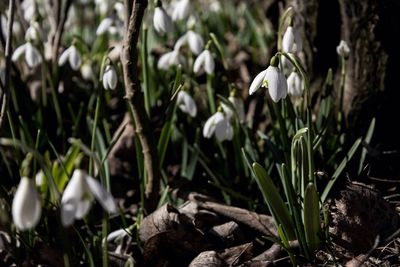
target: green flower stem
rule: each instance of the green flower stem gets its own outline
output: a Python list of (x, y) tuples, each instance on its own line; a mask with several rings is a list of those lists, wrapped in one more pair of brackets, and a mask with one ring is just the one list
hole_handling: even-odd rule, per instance
[[(99, 114), (101, 98), (100, 92), (98, 92), (96, 103), (95, 113), (92, 131), (91, 144), (91, 145), (90, 149), (93, 154), (94, 152), (95, 143), (96, 137), (96, 131), (98, 123), (99, 118)], [(89, 175), (92, 176), (93, 174), (93, 169), (94, 159), (92, 158), (90, 158), (89, 167)], [(101, 168), (101, 166), (98, 167)]]
[(148, 33), (148, 29), (146, 25), (147, 24), (143, 24), (142, 38), (141, 59), (142, 63), (143, 81), (144, 102), (147, 113), (150, 117), (151, 107), (150, 95), (149, 80), (149, 74), (148, 53), (148, 37), (147, 39)]
[(210, 110), (211, 114), (214, 114), (216, 111), (216, 107), (214, 98), (213, 81), (213, 75), (211, 75), (207, 74), (207, 93), (209, 105)]

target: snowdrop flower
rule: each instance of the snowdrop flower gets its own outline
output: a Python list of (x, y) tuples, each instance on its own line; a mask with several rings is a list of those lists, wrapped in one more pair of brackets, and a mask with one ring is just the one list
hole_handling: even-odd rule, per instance
[(234, 93), (229, 96), (228, 100), (232, 103), (234, 110), (231, 109), (233, 108), (223, 103), (221, 105), (228, 119), (231, 120), (234, 116), (235, 111), (236, 111), (239, 118), (239, 122), (242, 123), (245, 121), (245, 113), (243, 100), (239, 97), (234, 95), (236, 94)]
[(188, 114), (192, 117), (195, 117), (197, 113), (197, 108), (196, 104), (194, 100), (186, 91), (182, 90), (178, 92), (177, 99), (177, 104), (181, 111)]
[(64, 65), (67, 61), (67, 59), (71, 67), (74, 71), (77, 71), (80, 67), (82, 63), (81, 55), (79, 51), (76, 47), (75, 45), (72, 45), (62, 53), (59, 59), (58, 64), (60, 66)]
[(338, 55), (344, 57), (346, 59), (347, 59), (350, 53), (350, 49), (346, 42), (343, 40), (341, 40), (339, 45), (337, 46), (336, 50)]
[(12, 61), (17, 61), (24, 53), (25, 55), (25, 60), (26, 62), (29, 67), (34, 68), (38, 66), (42, 61), (42, 57), (40, 53), (36, 47), (29, 41), (24, 44), (15, 49), (15, 50), (12, 56)]
[(188, 0), (181, 0), (175, 4), (172, 14), (172, 20), (174, 21), (181, 20), (185, 18), (189, 15), (191, 7), (190, 5), (190, 1)]
[(185, 59), (179, 52), (179, 51), (174, 49), (174, 50), (171, 51), (164, 54), (160, 57), (157, 65), (158, 69), (166, 70), (170, 68), (171, 66), (175, 66), (180, 65), (178, 64), (185, 65), (186, 63)]
[(212, 74), (214, 71), (215, 67), (215, 63), (213, 58), (209, 50), (207, 49), (205, 49), (196, 59), (193, 66), (193, 70), (196, 74), (200, 73), (200, 72), (203, 68), (207, 74)]
[(95, 4), (98, 11), (99, 11), (100, 15), (103, 15), (107, 13), (110, 8), (111, 4), (109, 0), (95, 0)]
[(117, 74), (115, 68), (111, 65), (107, 65), (104, 71), (104, 73), (102, 79), (104, 89), (108, 90), (109, 89), (114, 90), (116, 87), (118, 80)]
[(221, 142), (225, 140), (232, 140), (233, 136), (233, 128), (230, 122), (230, 120), (222, 110), (221, 108), (219, 111), (218, 111), (207, 120), (203, 128), (203, 136), (206, 138), (210, 138), (214, 135), (216, 136), (217, 140)]
[(251, 95), (262, 86), (268, 88), (269, 93), (271, 98), (274, 102), (278, 102), (281, 98), (285, 98), (287, 94), (287, 83), (286, 79), (284, 75), (278, 67), (278, 58), (275, 56), (271, 58), (270, 65), (267, 69), (258, 74), (253, 81), (250, 86), (249, 93)]
[(102, 242), (102, 243), (104, 247), (105, 242), (117, 244), (117, 246), (114, 252), (120, 254), (122, 249), (122, 245), (125, 238), (125, 237), (130, 236), (132, 231), (131, 227), (128, 228), (116, 230), (108, 234), (106, 238), (104, 238)]
[(23, 12), (23, 16), (26, 21), (30, 21), (38, 12), (37, 4), (35, 0), (24, 0), (21, 4), (21, 8)]
[(289, 26), (288, 26), (283, 36), (282, 43), (282, 48), (283, 52), (289, 53), (293, 53), (300, 52), (302, 49), (302, 41), (298, 30), (291, 25)]
[(80, 69), (82, 77), (86, 80), (92, 80), (94, 77), (94, 75), (92, 67), (90, 63), (84, 63), (83, 65), (82, 63), (81, 69)]
[(27, 177), (22, 177), (19, 185), (15, 194), (12, 204), (12, 213), (13, 221), (16, 227), (21, 231), (31, 229), (35, 227), (40, 220), (41, 212), (41, 205), (38, 193), (35, 186), (34, 180), (32, 180)]
[[(122, 14), (125, 12), (121, 11), (115, 11), (113, 14), (103, 19), (100, 23), (96, 31), (96, 35), (99, 36), (104, 34), (108, 32), (108, 33), (113, 35), (117, 34), (122, 35), (124, 26), (123, 19), (121, 19), (118, 15), (118, 14)], [(119, 4), (115, 6), (119, 8)]]
[(173, 30), (173, 25), (171, 19), (165, 10), (161, 5), (161, 1), (157, 1), (157, 6), (154, 11), (153, 20), (153, 24), (156, 31), (161, 34), (164, 34)]
[(204, 47), (204, 43), (203, 38), (199, 34), (194, 32), (193, 30), (189, 30), (182, 36), (178, 39), (176, 43), (174, 48), (175, 50), (179, 50), (183, 45), (187, 43), (194, 54), (197, 55), (201, 53)]
[(288, 93), (293, 96), (301, 96), (302, 94), (303, 89), (302, 86), (302, 81), (299, 74), (295, 70), (291, 72), (291, 73), (287, 79), (288, 89)]
[(82, 170), (77, 169), (74, 172), (70, 180), (63, 193), (61, 201), (61, 219), (63, 226), (67, 227), (73, 223), (75, 219), (82, 219), (88, 212), (95, 197), (105, 210), (110, 213), (117, 213), (117, 208), (113, 196), (103, 188), (103, 186), (95, 179), (87, 174)]

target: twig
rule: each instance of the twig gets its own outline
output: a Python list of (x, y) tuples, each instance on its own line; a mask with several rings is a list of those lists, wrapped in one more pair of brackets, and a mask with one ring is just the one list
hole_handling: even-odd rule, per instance
[(7, 30), (7, 34), (5, 50), (5, 77), (4, 88), (2, 94), (1, 102), (0, 117), (0, 131), (2, 127), (5, 120), (5, 116), (7, 109), (9, 96), (10, 86), (10, 78), (11, 58), (11, 54), (12, 30), (14, 17), (15, 5), (15, 0), (10, 0), (9, 3)]
[(140, 84), (138, 77), (137, 63), (138, 59), (137, 44), (144, 12), (148, 4), (147, 0), (137, 0), (133, 1), (125, 0), (125, 10), (127, 10), (125, 18), (125, 30), (124, 47), (121, 55), (121, 59), (123, 70), (125, 89), (125, 98), (132, 112), (136, 133), (140, 140), (144, 157), (145, 167), (148, 178), (145, 191), (146, 199), (146, 208), (149, 213), (156, 208), (159, 194), (160, 180), (161, 175), (160, 170), (158, 154), (156, 147), (154, 134), (150, 127), (150, 120), (144, 107), (143, 93), (141, 91)]

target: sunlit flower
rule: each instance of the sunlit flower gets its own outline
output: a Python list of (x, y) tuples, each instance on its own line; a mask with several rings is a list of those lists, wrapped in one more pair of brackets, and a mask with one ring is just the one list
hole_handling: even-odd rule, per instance
[(298, 75), (297, 71), (293, 71), (289, 76), (287, 79), (288, 89), (288, 93), (293, 96), (301, 96), (302, 94), (303, 89), (302, 86), (302, 81), (299, 74)]
[(107, 65), (104, 71), (104, 73), (102, 79), (104, 89), (108, 90), (109, 89), (114, 90), (116, 87), (118, 80), (117, 74), (115, 68), (111, 65)]
[(203, 68), (207, 74), (212, 74), (214, 71), (215, 67), (215, 63), (213, 58), (209, 50), (207, 49), (203, 51), (196, 59), (193, 66), (193, 70), (195, 73), (199, 73)]
[(175, 4), (174, 7), (172, 14), (172, 20), (174, 21), (181, 20), (185, 18), (189, 15), (191, 7), (190, 5), (190, 1), (188, 0), (181, 0)]
[(22, 177), (19, 184), (14, 197), (12, 204), (12, 213), (13, 221), (16, 227), (21, 231), (31, 229), (35, 227), (39, 221), (41, 216), (41, 204), (38, 193), (36, 189), (34, 181), (26, 177)]
[(188, 114), (192, 117), (195, 117), (197, 113), (197, 108), (196, 104), (194, 100), (186, 91), (182, 90), (178, 92), (177, 99), (177, 104), (181, 111)]
[(346, 42), (343, 40), (342, 39), (336, 49), (338, 55), (344, 57), (344, 58), (348, 58), (348, 57), (350, 53), (350, 49)]
[(158, 69), (166, 70), (170, 68), (171, 66), (175, 66), (180, 65), (178, 64), (185, 65), (186, 63), (185, 59), (179, 52), (179, 51), (174, 49), (174, 50), (171, 51), (164, 54), (160, 57), (157, 65)]
[(100, 23), (96, 31), (96, 35), (102, 35), (108, 32), (108, 33), (113, 35), (117, 34), (122, 35), (124, 26), (123, 22), (116, 14), (112, 14), (112, 15), (103, 19)]
[(87, 174), (82, 170), (74, 170), (74, 172), (70, 180), (63, 193), (61, 201), (61, 219), (63, 226), (67, 227), (73, 223), (75, 219), (82, 219), (88, 212), (92, 204), (94, 197), (108, 213), (117, 213), (117, 208), (113, 196), (103, 188), (103, 186), (95, 179)]
[(202, 51), (204, 47), (204, 43), (203, 38), (199, 34), (194, 32), (193, 30), (189, 30), (182, 36), (178, 39), (176, 43), (174, 48), (175, 50), (179, 50), (184, 44), (188, 44), (190, 48), (191, 51), (196, 55), (200, 54)]
[(282, 41), (282, 48), (283, 52), (289, 53), (293, 53), (300, 52), (302, 49), (302, 41), (300, 35), (299, 30), (290, 25), (291, 26), (288, 26), (283, 36)]
[(270, 65), (267, 69), (258, 74), (253, 81), (250, 86), (249, 93), (251, 95), (262, 86), (268, 88), (269, 93), (271, 98), (274, 102), (278, 102), (281, 98), (285, 98), (287, 94), (287, 83), (286, 79), (284, 75), (278, 67), (278, 58), (275, 56), (271, 58)]
[(234, 111), (231, 106), (229, 106), (224, 103), (223, 102), (221, 106), (222, 106), (227, 118), (230, 119), (234, 117), (236, 111), (239, 118), (239, 122), (243, 123), (245, 120), (245, 113), (243, 100), (240, 97), (232, 95), (227, 99), (231, 102), (234, 109)]
[(16, 48), (12, 56), (12, 61), (17, 61), (24, 53), (25, 55), (25, 60), (28, 66), (32, 68), (34, 68), (38, 66), (42, 61), (42, 57), (40, 53), (36, 47), (29, 41), (24, 44)]
[(72, 45), (62, 53), (60, 57), (58, 62), (59, 66), (62, 66), (63, 65), (68, 61), (72, 69), (76, 71), (79, 69), (82, 63), (81, 55), (79, 51), (76, 47), (75, 45)]
[(153, 24), (156, 31), (161, 34), (164, 34), (173, 30), (173, 25), (171, 19), (163, 7), (162, 8), (160, 1), (160, 6), (157, 6), (154, 11), (153, 20)]
[(233, 128), (230, 122), (230, 120), (223, 111), (218, 111), (210, 117), (206, 122), (203, 128), (203, 136), (206, 138), (210, 138), (214, 135), (216, 136), (217, 140), (221, 142), (225, 140), (232, 140), (233, 136)]
[(83, 63), (80, 69), (82, 77), (86, 80), (91, 80), (95, 77), (93, 71), (92, 67), (90, 63)]

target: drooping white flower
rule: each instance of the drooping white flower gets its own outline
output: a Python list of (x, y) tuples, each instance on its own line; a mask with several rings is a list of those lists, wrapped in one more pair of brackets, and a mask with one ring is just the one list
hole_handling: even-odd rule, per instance
[(350, 53), (350, 49), (346, 42), (343, 40), (342, 39), (336, 49), (338, 55), (344, 57), (344, 58), (348, 58), (348, 57)]
[(185, 59), (179, 52), (179, 51), (174, 49), (174, 50), (171, 51), (164, 54), (160, 57), (157, 65), (158, 69), (166, 70), (170, 68), (172, 66), (176, 66), (180, 64), (182, 65), (186, 65), (186, 63)]
[(215, 67), (215, 63), (213, 58), (209, 50), (207, 49), (203, 51), (196, 59), (193, 66), (193, 70), (196, 74), (200, 72), (203, 68), (207, 74), (212, 74), (214, 71)]
[(274, 102), (278, 102), (281, 98), (285, 98), (287, 95), (287, 83), (286, 79), (284, 75), (278, 67), (278, 60), (276, 56), (271, 58), (270, 65), (268, 68), (257, 75), (250, 86), (249, 93), (251, 95), (262, 86), (268, 88), (269, 93), (271, 98)]
[(117, 213), (117, 208), (113, 196), (103, 188), (103, 186), (95, 179), (87, 174), (82, 170), (76, 169), (73, 174), (63, 193), (61, 201), (61, 219), (63, 226), (67, 227), (73, 223), (75, 219), (82, 219), (88, 212), (92, 204), (94, 197), (108, 213)]
[(302, 42), (300, 34), (298, 29), (293, 27), (294, 26), (288, 26), (283, 36), (282, 41), (282, 48), (283, 52), (289, 53), (293, 53), (300, 52), (302, 49)]
[(90, 63), (83, 63), (80, 69), (82, 77), (86, 80), (92, 80), (94, 77), (94, 75), (92, 67)]
[(82, 63), (81, 55), (79, 51), (76, 47), (75, 45), (72, 45), (63, 52), (60, 57), (58, 62), (59, 66), (62, 66), (63, 65), (68, 61), (71, 67), (74, 71), (77, 71), (80, 67)]
[(122, 36), (124, 24), (123, 26), (123, 21), (118, 18), (114, 13), (112, 16), (104, 18), (100, 23), (96, 31), (96, 35), (99, 36), (104, 34), (108, 32), (108, 33), (113, 35), (117, 35), (118, 34)]
[(191, 7), (190, 5), (190, 1), (188, 0), (181, 0), (175, 4), (172, 14), (172, 20), (174, 21), (181, 20), (185, 18), (189, 15)]
[(164, 34), (173, 30), (173, 25), (171, 19), (162, 6), (159, 6), (155, 8), (153, 18), (153, 24), (156, 31), (161, 34)]
[(131, 235), (132, 230), (130, 228), (127, 228), (123, 229), (119, 229), (112, 232), (108, 234), (106, 238), (104, 238), (102, 242), (104, 246), (105, 242), (109, 243), (113, 243), (118, 245), (117, 246), (114, 252), (120, 254), (122, 249), (122, 244), (125, 238), (126, 237), (130, 235)]
[(195, 102), (193, 98), (185, 91), (182, 90), (178, 92), (177, 99), (177, 104), (181, 111), (188, 114), (192, 117), (195, 117), (197, 113), (197, 107)]
[(12, 56), (12, 61), (17, 61), (24, 53), (25, 55), (25, 60), (28, 66), (32, 68), (34, 68), (38, 66), (42, 61), (42, 57), (40, 53), (35, 46), (33, 46), (31, 42), (28, 41), (28, 42), (16, 48)]
[(174, 47), (174, 50), (179, 50), (184, 44), (188, 44), (190, 48), (191, 51), (196, 55), (200, 54), (202, 51), (204, 47), (204, 41), (200, 34), (194, 32), (193, 30), (189, 30), (182, 36), (178, 39)]
[(118, 80), (117, 74), (115, 68), (111, 65), (107, 65), (104, 71), (104, 73), (102, 79), (104, 89), (108, 90), (109, 89), (114, 90), (116, 87)]
[(240, 97), (232, 95), (230, 96), (229, 96), (228, 100), (232, 103), (234, 110), (232, 110), (232, 107), (227, 105), (224, 103), (221, 105), (228, 119), (232, 119), (234, 116), (236, 111), (239, 118), (239, 122), (242, 123), (245, 121), (245, 113), (243, 100)]
[(293, 71), (289, 76), (287, 79), (288, 89), (288, 93), (293, 96), (301, 96), (302, 94), (303, 89), (302, 86), (302, 81), (299, 74), (298, 75), (297, 71)]
[(217, 140), (221, 142), (225, 140), (232, 140), (233, 136), (233, 128), (230, 122), (230, 120), (222, 111), (218, 111), (210, 117), (206, 122), (203, 128), (203, 136), (206, 138), (210, 138), (214, 135), (216, 136)]
[(34, 228), (40, 220), (41, 212), (41, 204), (38, 192), (37, 192), (34, 181), (26, 177), (22, 177), (19, 185), (15, 194), (12, 204), (12, 213), (13, 221), (15, 225), (18, 229), (22, 231)]

